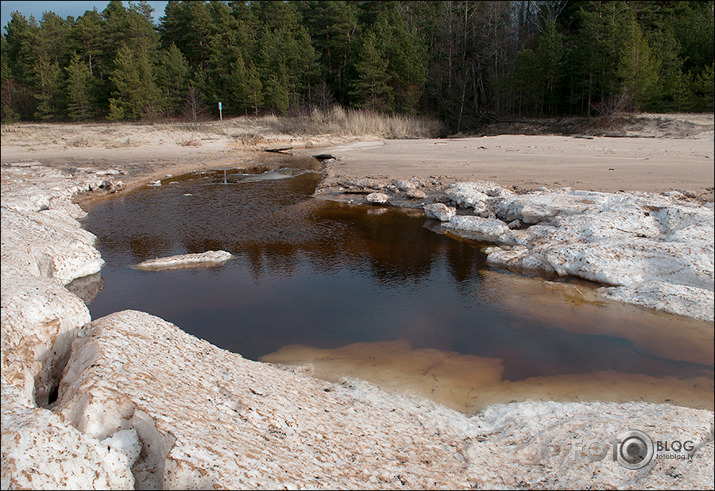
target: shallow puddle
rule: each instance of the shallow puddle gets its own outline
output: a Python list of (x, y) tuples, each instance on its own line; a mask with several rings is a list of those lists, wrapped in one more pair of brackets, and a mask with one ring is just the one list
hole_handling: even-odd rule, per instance
[[(713, 408), (713, 325), (604, 300), (590, 283), (579, 281), (554, 282), (512, 274), (487, 267), (481, 244), (433, 233), (421, 212), (334, 203), (310, 198), (320, 178), (317, 162), (309, 158), (291, 170), (278, 161), (262, 167), (198, 173), (164, 179), (160, 186), (146, 187), (113, 200), (83, 205), (90, 214), (82, 225), (96, 235), (105, 265), (101, 276), (82, 284), (93, 318), (129, 308), (156, 314), (198, 337), (252, 359), (297, 365), (310, 363), (309, 372), (332, 381), (351, 376), (367, 380), (390, 390), (426, 396), (461, 411), (472, 412), (492, 403), (529, 399), (669, 402), (699, 408)], [(236, 258), (214, 268), (154, 272), (132, 269), (134, 264), (157, 257), (221, 249), (231, 252)]]

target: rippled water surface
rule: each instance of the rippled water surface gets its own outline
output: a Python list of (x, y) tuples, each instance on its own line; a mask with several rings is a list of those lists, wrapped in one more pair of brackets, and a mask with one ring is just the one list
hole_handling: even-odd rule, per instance
[[(330, 379), (355, 375), (387, 388), (428, 396), (464, 411), (476, 410), (488, 403), (533, 398), (572, 400), (650, 400), (713, 408), (713, 326), (599, 299), (593, 285), (582, 282), (553, 282), (523, 277), (489, 268), (479, 244), (435, 233), (421, 212), (333, 203), (311, 198), (320, 177), (311, 158), (287, 170), (274, 165), (246, 170), (211, 171), (164, 179), (159, 187), (146, 187), (112, 200), (84, 206), (90, 214), (82, 225), (98, 237), (98, 247), (106, 263), (102, 271), (103, 289), (89, 304), (93, 319), (123, 309), (136, 309), (160, 316), (190, 333), (249, 358), (289, 364), (312, 363), (312, 373)], [(221, 249), (233, 253), (235, 259), (213, 268), (152, 272), (133, 269), (134, 264), (156, 257)]]

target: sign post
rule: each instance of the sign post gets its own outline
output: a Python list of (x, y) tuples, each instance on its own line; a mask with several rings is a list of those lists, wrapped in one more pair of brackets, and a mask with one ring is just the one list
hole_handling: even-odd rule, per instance
[(218, 102), (218, 107), (220, 114), (220, 121), (222, 124), (222, 102)]

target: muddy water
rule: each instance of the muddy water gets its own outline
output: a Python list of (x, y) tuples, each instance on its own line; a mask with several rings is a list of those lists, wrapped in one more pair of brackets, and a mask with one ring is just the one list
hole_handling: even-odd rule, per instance
[[(672, 402), (693, 407), (713, 409), (713, 330), (710, 324), (603, 300), (592, 284), (578, 281), (554, 282), (520, 276), (487, 267), (481, 244), (440, 235), (429, 230), (423, 213), (327, 202), (310, 198), (320, 178), (312, 158), (285, 170), (280, 162), (247, 170), (213, 171), (163, 179), (160, 187), (147, 187), (110, 201), (85, 205), (90, 214), (82, 225), (98, 237), (98, 247), (106, 263), (102, 273), (103, 290), (89, 304), (93, 319), (126, 308), (153, 313), (212, 343), (252, 359), (300, 366), (317, 376), (336, 381), (344, 377), (362, 378), (389, 390), (428, 397), (470, 413), (492, 403), (526, 399)], [(235, 258), (214, 268), (152, 272), (133, 269), (134, 264), (156, 257), (221, 249), (234, 253)]]

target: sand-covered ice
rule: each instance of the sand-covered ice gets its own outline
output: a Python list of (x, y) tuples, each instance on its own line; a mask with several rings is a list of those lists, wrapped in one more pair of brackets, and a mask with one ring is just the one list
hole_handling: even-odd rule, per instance
[[(60, 169), (49, 164), (2, 165), (2, 487), (86, 489), (144, 487), (187, 488), (227, 487), (314, 488), (411, 488), (524, 487), (713, 488), (713, 412), (661, 404), (527, 402), (494, 406), (472, 417), (419, 398), (389, 394), (361, 381), (332, 383), (247, 360), (188, 335), (171, 324), (145, 313), (126, 311), (91, 322), (85, 304), (65, 288), (74, 278), (98, 272), (102, 263), (89, 235), (75, 221), (83, 212), (69, 201), (73, 194), (91, 189), (117, 189), (122, 175), (114, 166)], [(640, 281), (618, 286), (653, 293), (683, 287), (707, 290), (713, 262), (698, 263), (701, 234), (707, 232), (701, 214), (712, 216), (712, 207), (698, 211), (678, 197), (643, 197), (615, 209), (626, 215), (653, 205), (651, 227), (639, 224), (630, 244), (648, 243), (666, 259), (667, 278), (659, 285), (651, 268), (643, 268)], [(609, 458), (593, 462), (579, 450), (584, 443), (613, 439), (630, 429), (643, 429), (655, 440), (693, 441), (692, 459), (655, 459), (642, 470), (631, 471)], [(527, 228), (510, 228), (531, 256), (546, 233), (537, 233), (545, 216), (565, 226), (555, 237), (591, 236), (606, 244), (615, 238), (601, 221), (580, 230), (568, 215), (538, 209), (526, 215), (540, 220)], [(544, 253), (566, 271), (589, 271), (586, 260), (579, 262), (559, 249)], [(665, 257), (691, 243), (693, 251), (681, 265), (679, 257)], [(387, 158), (393, 150), (387, 145), (359, 150), (382, 152)], [(402, 176), (398, 165), (391, 177), (406, 180), (416, 173)], [(104, 159), (121, 152), (111, 148)], [(694, 296), (685, 292), (684, 305)], [(3, 134), (3, 163), (7, 159)]]
[(155, 271), (203, 267), (211, 267), (221, 265), (232, 258), (231, 253), (224, 251), (208, 251), (201, 253), (197, 253), (178, 255), (147, 260), (135, 265), (135, 268), (140, 270)]

